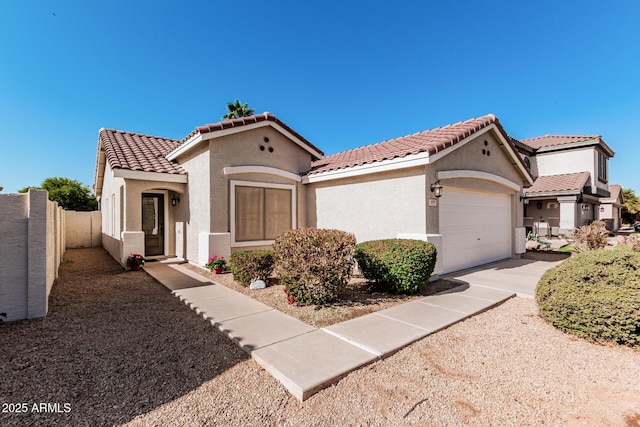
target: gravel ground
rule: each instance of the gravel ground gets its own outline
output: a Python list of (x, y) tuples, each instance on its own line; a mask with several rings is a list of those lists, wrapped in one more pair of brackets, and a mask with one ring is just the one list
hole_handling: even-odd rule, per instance
[[(606, 426), (638, 425), (640, 414), (640, 353), (621, 347), (595, 345), (561, 333), (540, 318), (534, 300), (514, 298), (497, 307), (419, 341), (389, 357), (357, 371), (302, 403), (291, 397), (281, 385), (214, 328), (198, 317), (144, 272), (125, 272), (101, 249), (69, 250), (50, 299), (50, 314), (46, 319), (0, 324), (0, 379), (0, 426), (89, 426), (112, 425), (145, 426), (298, 426), (495, 425), (537, 426), (541, 425)], [(60, 413), (36, 413), (33, 403), (60, 403)], [(9, 404), (28, 403), (27, 413), (8, 413)]]

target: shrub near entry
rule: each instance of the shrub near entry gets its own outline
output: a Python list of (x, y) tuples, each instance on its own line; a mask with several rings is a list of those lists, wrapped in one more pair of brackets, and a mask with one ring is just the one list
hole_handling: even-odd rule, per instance
[(353, 252), (356, 241), (354, 235), (338, 230), (333, 230), (304, 228), (288, 231), (279, 236), (273, 244), (275, 265), (275, 271), (284, 286), (288, 301), (299, 305), (315, 304), (324, 305), (334, 300), (340, 290), (348, 283), (354, 263), (353, 258)]
[(579, 250), (587, 250), (602, 249), (607, 245), (609, 233), (603, 221), (594, 221), (592, 224), (583, 226), (574, 230), (574, 237), (575, 241), (574, 246)]
[(536, 287), (536, 298), (543, 316), (559, 329), (594, 342), (613, 342), (633, 347), (640, 348), (640, 253), (629, 251), (595, 250), (581, 253), (566, 260), (561, 264), (545, 273)]
[(230, 267), (234, 280), (239, 282), (245, 286), (248, 286), (252, 280), (262, 280), (266, 282), (273, 270), (273, 251), (269, 250), (248, 250), (233, 253), (230, 257)]
[(389, 239), (364, 242), (356, 246), (355, 255), (360, 270), (364, 277), (383, 287), (386, 291), (411, 294), (418, 292), (420, 288), (428, 283), (436, 263), (437, 251), (433, 244), (419, 240), (401, 239)]

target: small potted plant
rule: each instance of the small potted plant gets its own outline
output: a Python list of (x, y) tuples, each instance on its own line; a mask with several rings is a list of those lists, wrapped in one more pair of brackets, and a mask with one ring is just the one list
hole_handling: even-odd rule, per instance
[(216, 274), (221, 274), (224, 268), (226, 268), (226, 261), (223, 257), (219, 257), (215, 255), (210, 257), (208, 261), (205, 265), (205, 267)]
[(141, 266), (144, 265), (145, 261), (144, 257), (140, 254), (131, 254), (127, 259), (127, 266), (131, 268), (131, 270), (136, 271), (140, 270)]

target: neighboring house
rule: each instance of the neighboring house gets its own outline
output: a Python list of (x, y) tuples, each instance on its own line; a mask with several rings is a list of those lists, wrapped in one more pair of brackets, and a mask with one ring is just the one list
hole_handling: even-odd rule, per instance
[[(524, 224), (528, 231), (533, 231), (539, 234), (554, 236), (572, 233), (574, 229), (598, 219), (612, 218), (613, 212), (600, 211), (601, 204), (611, 197), (609, 187), (609, 169), (608, 162), (615, 154), (600, 136), (547, 135), (542, 137), (520, 140), (512, 140), (529, 168), (535, 180), (532, 186), (524, 189)], [(619, 220), (607, 222), (619, 225)], [(619, 216), (619, 209), (615, 213)]]
[(617, 230), (622, 226), (622, 208), (625, 202), (622, 187), (616, 184), (611, 184), (609, 187), (610, 197), (600, 199), (599, 219), (604, 220), (607, 224), (608, 229)]
[(525, 232), (523, 225), (523, 188), (533, 185), (533, 178), (515, 146), (494, 115), (489, 115), (328, 156), (273, 115), (265, 113), (199, 127), (181, 141), (106, 129), (99, 131), (95, 188), (103, 216), (103, 246), (122, 264), (131, 253), (181, 257), (202, 266), (210, 255), (227, 256), (234, 251), (269, 246), (282, 231), (302, 227), (335, 228), (354, 233), (358, 241), (402, 236), (432, 241), (439, 250), (435, 274), (448, 272), (518, 255), (524, 252)]

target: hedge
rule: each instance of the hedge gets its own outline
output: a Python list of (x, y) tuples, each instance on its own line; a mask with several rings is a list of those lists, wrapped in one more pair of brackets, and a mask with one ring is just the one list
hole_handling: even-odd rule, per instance
[(561, 264), (545, 273), (536, 287), (536, 299), (540, 307), (541, 314), (559, 329), (594, 342), (612, 342), (633, 347), (640, 347), (640, 253), (628, 251), (594, 250), (581, 253), (566, 260)]
[(274, 265), (273, 251), (269, 250), (249, 250), (232, 253), (230, 257), (230, 267), (233, 275), (233, 279), (248, 287), (252, 280), (262, 280), (266, 282), (269, 277), (272, 273)]
[(304, 305), (310, 304), (323, 305), (333, 301), (340, 290), (348, 283), (354, 263), (353, 258), (353, 252), (356, 241), (354, 235), (338, 230), (304, 228), (288, 231), (277, 237), (273, 245), (275, 265), (275, 271), (285, 289), (289, 303)]
[(385, 290), (391, 292), (412, 294), (418, 292), (420, 288), (428, 283), (436, 263), (437, 253), (435, 246), (430, 243), (418, 240), (400, 239), (388, 239), (364, 242), (357, 245), (355, 251), (355, 256), (358, 266), (364, 277), (380, 286)]

